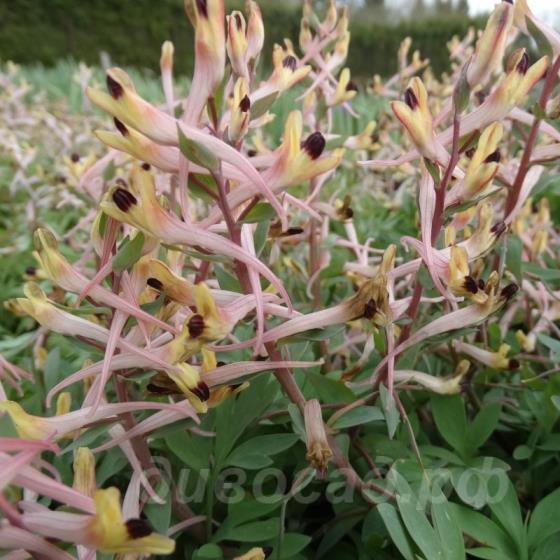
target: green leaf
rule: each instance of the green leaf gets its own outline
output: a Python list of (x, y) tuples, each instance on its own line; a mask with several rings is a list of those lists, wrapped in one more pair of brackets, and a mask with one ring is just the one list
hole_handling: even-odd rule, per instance
[(531, 263), (525, 263), (524, 268), (525, 272), (535, 276), (541, 280), (545, 282), (550, 281), (560, 280), (560, 269), (553, 269), (543, 268)]
[(462, 532), (458, 523), (454, 516), (447, 500), (439, 488), (434, 485), (432, 492), (433, 499), (431, 509), (431, 517), (440, 539), (446, 560), (465, 560), (465, 550)]
[(389, 394), (388, 390), (384, 384), (380, 384), (380, 393), (381, 409), (385, 417), (389, 438), (393, 439), (400, 421), (400, 414), (395, 405), (394, 400)]
[(547, 335), (543, 334), (538, 334), (537, 336), (540, 342), (550, 349), (555, 356), (560, 356), (560, 340), (555, 339)]
[(407, 533), (403, 523), (395, 507), (388, 503), (382, 503), (378, 505), (377, 509), (380, 514), (394, 544), (402, 555), (405, 560), (416, 560), (416, 556), (414, 550), (414, 546), (412, 541)]
[(221, 548), (217, 545), (213, 543), (209, 543), (204, 545), (198, 549), (193, 553), (192, 560), (223, 560), (223, 553)]
[(182, 430), (173, 432), (165, 437), (165, 441), (167, 448), (181, 460), (183, 464), (188, 466), (196, 470), (200, 470), (209, 467), (210, 455), (212, 448), (212, 440), (208, 438), (194, 436), (188, 430)]
[(531, 547), (537, 547), (546, 539), (553, 534), (560, 531), (560, 526), (558, 523), (558, 513), (560, 510), (560, 489), (557, 489), (540, 501), (532, 512), (529, 523), (528, 535), (529, 541)]
[(112, 269), (116, 272), (121, 272), (127, 269), (136, 263), (141, 256), (145, 238), (142, 232), (137, 232), (135, 236), (131, 239), (128, 237), (124, 240), (112, 261)]
[(355, 394), (342, 382), (307, 370), (305, 376), (308, 381), (312, 384), (314, 389), (316, 392), (316, 396), (321, 402), (336, 403), (348, 403), (355, 400)]
[(339, 333), (344, 330), (345, 326), (343, 325), (332, 325), (322, 329), (313, 329), (288, 337), (279, 340), (280, 345), (311, 341), (316, 342), (327, 340), (335, 336)]
[(376, 406), (362, 406), (353, 409), (336, 420), (331, 426), (333, 429), (343, 429), (364, 424), (375, 421), (384, 420), (384, 415), (380, 408)]
[(437, 395), (432, 397), (431, 401), (432, 405), (432, 410), (435, 422), (440, 434), (450, 446), (454, 449), (464, 458), (467, 454), (467, 448), (466, 444), (467, 436), (467, 420), (463, 401), (459, 395), (442, 396)]
[(291, 558), (302, 551), (311, 541), (311, 536), (306, 535), (302, 534), (288, 532), (283, 535), (282, 547), (281, 552), (281, 558), (284, 559)]
[(484, 444), (498, 425), (501, 412), (501, 404), (497, 403), (493, 403), (483, 407), (477, 415), (469, 427), (467, 435), (468, 448), (471, 454)]
[(482, 514), (461, 505), (450, 503), (450, 507), (463, 532), (481, 544), (499, 551), (505, 555), (510, 559), (516, 557), (516, 553), (513, 543), (505, 532), (495, 523), (490, 519)]
[(158, 504), (151, 501), (146, 504), (143, 510), (154, 529), (154, 531), (165, 535), (171, 524), (171, 509), (172, 501), (169, 496), (162, 496), (165, 500), (165, 504)]
[(57, 346), (48, 353), (44, 368), (45, 389), (48, 391), (53, 388), (61, 379), (62, 371), (61, 373), (61, 368), (60, 347)]
[(493, 514), (508, 533), (517, 545), (519, 554), (523, 555), (527, 541), (526, 530), (521, 513), (521, 510), (515, 489), (510, 480), (506, 478), (501, 477), (489, 479), (489, 483), (493, 481), (497, 481), (500, 489), (493, 493), (495, 499), (489, 500), (488, 504)]
[(389, 475), (397, 490), (397, 503), (398, 509), (404, 524), (409, 534), (426, 558), (435, 559), (444, 557), (441, 543), (436, 532), (429, 522), (427, 517), (414, 492), (403, 477), (394, 468)]
[(226, 460), (226, 464), (235, 464), (245, 456), (268, 456), (277, 454), (289, 448), (299, 440), (299, 436), (295, 434), (271, 434), (269, 435), (257, 436), (241, 444), (235, 449), (231, 453)]
[(535, 41), (537, 45), (539, 52), (543, 55), (547, 55), (551, 60), (553, 57), (553, 50), (551, 45), (548, 39), (540, 29), (534, 22), (532, 18), (526, 15), (525, 20), (526, 25), (529, 33)]
[(254, 206), (240, 223), (258, 223), (264, 221), (274, 219), (276, 212), (272, 206), (269, 203), (261, 202)]
[(179, 141), (179, 147), (181, 152), (188, 160), (205, 168), (212, 172), (216, 172), (219, 167), (219, 161), (213, 152), (200, 143), (190, 139), (183, 132), (179, 125), (177, 125), (177, 129)]
[(508, 239), (506, 261), (506, 265), (515, 277), (520, 286), (522, 282), (523, 264), (522, 254), (523, 246), (520, 238), (511, 236)]
[(274, 92), (262, 98), (257, 100), (251, 105), (250, 114), (251, 120), (257, 119), (266, 113), (270, 108), (278, 96), (278, 92)]
[(217, 542), (227, 540), (256, 543), (271, 539), (277, 535), (279, 528), (279, 520), (275, 518), (265, 520), (252, 522), (233, 527), (228, 527), (225, 531), (220, 530), (214, 535), (213, 540)]

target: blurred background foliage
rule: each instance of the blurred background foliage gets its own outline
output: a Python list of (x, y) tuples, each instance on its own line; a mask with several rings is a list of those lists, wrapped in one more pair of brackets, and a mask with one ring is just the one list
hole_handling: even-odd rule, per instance
[[(61, 59), (71, 58), (95, 65), (100, 63), (100, 54), (106, 52), (112, 63), (123, 66), (157, 69), (162, 41), (169, 39), (174, 42), (176, 50), (175, 66), (177, 74), (190, 75), (192, 71), (193, 31), (179, 0), (47, 0), (11, 0), (0, 2), (0, 61), (12, 60), (19, 63), (53, 65)], [(396, 51), (403, 38), (409, 35), (413, 40), (413, 47), (431, 59), (433, 69), (439, 73), (448, 66), (448, 52), (444, 45), (455, 34), (463, 36), (471, 25), (481, 27), (485, 18), (469, 18), (467, 0), (347, 0), (352, 16), (352, 37), (348, 62), (354, 77), (367, 78), (375, 72), (385, 76), (393, 74), (397, 67)], [(298, 0), (261, 0), (261, 4), (267, 32), (267, 45), (264, 52), (269, 54), (273, 43), (281, 42), (284, 37), (298, 38), (302, 3)], [(244, 0), (226, 0), (226, 10), (243, 9)], [(271, 60), (263, 60), (265, 68)]]

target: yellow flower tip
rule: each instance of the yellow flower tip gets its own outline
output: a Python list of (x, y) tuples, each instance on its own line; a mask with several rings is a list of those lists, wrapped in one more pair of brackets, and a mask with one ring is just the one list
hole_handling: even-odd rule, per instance
[(197, 412), (201, 413), (205, 413), (208, 407), (207, 402), (210, 397), (210, 392), (206, 383), (202, 380), (198, 371), (193, 367), (187, 363), (177, 364), (178, 371), (174, 370), (169, 370), (168, 374), (175, 383), (191, 403)]
[(254, 547), (247, 552), (240, 556), (236, 556), (233, 560), (265, 560), (270, 554), (272, 552), (271, 549), (259, 547)]
[(73, 469), (74, 473), (73, 488), (85, 495), (89, 496), (93, 498), (97, 492), (95, 469), (95, 458), (91, 450), (86, 447), (79, 447), (75, 452), (74, 456)]
[(172, 69), (173, 63), (174, 50), (174, 46), (172, 42), (167, 40), (162, 45), (160, 62), (160, 66), (163, 71), (169, 71)]
[(60, 416), (66, 414), (70, 412), (71, 408), (72, 397), (70, 392), (62, 392), (57, 396), (55, 416)]
[(91, 519), (89, 526), (89, 531), (91, 543), (102, 552), (112, 554), (120, 553), (171, 554), (175, 548), (175, 542), (171, 539), (153, 532), (148, 522), (142, 519), (130, 519), (124, 522), (120, 502), (120, 491), (114, 487), (109, 489), (96, 491), (94, 498), (96, 513)]
[(5, 400), (7, 401), (0, 401), (0, 412), (4, 412), (8, 414), (14, 426), (19, 437), (26, 440), (42, 440), (47, 438), (50, 434), (50, 430), (48, 426), (41, 417), (38, 417), (28, 414), (17, 402)]

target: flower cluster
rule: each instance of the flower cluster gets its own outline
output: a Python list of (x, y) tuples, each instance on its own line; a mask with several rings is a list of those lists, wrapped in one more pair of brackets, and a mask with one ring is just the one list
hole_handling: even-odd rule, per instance
[[(384, 414), (397, 410), (406, 418), (398, 393), (404, 389), (456, 395), (484, 368), (513, 372), (560, 317), (559, 295), (536, 274), (556, 255), (557, 239), (547, 198), (531, 198), (547, 163), (560, 157), (560, 133), (547, 121), (559, 104), (551, 96), (560, 65), (560, 35), (533, 16), (525, 1), (498, 3), (475, 44), (473, 35), (449, 42), (452, 70), (438, 79), (417, 52), (409, 62), (410, 39), (402, 42), (398, 74), (384, 81), (376, 75), (365, 103), (390, 99), (389, 111), (350, 134), (337, 134), (335, 117), (344, 112), (359, 123), (353, 101), (359, 92), (346, 65), (350, 38), (348, 9), (329, 1), (325, 15), (317, 14), (310, 0), (305, 0), (298, 47), (289, 39), (263, 53), (265, 28), (258, 3), (248, 0), (245, 10), (225, 15), (224, 0), (185, 0), (186, 11), (195, 29), (195, 63), (189, 95), (181, 98), (173, 78), (173, 44), (165, 41), (160, 58), (164, 104), (152, 104), (139, 94), (130, 76), (120, 68), (107, 69), (105, 87), (87, 86), (86, 99), (106, 113), (95, 135), (107, 150), (82, 162), (64, 160), (66, 172), (75, 178), (60, 204), (76, 201), (87, 207), (73, 235), (61, 237), (45, 226), (33, 229), (34, 268), (29, 270), (21, 295), (6, 302), (8, 311), (36, 322), (33, 374), (0, 358), (0, 410), (13, 432), (0, 440), (0, 548), (23, 550), (42, 558), (94, 558), (96, 551), (130, 558), (174, 552), (176, 537), (205, 521), (212, 535), (212, 506), (195, 512), (170, 504), (175, 524), (160, 535), (146, 519), (146, 499), (162, 504), (153, 454), (160, 449), (156, 435), (181, 430), (188, 448), (192, 433), (214, 438), (205, 420), (238, 401), (259, 373), (271, 372), (300, 423), (301, 459), (318, 478), (328, 478), (331, 464), (343, 469), (348, 484), (364, 492), (370, 488), (350, 463), (337, 420), (382, 393)], [(418, 233), (389, 241), (357, 226), (361, 201), (365, 196), (388, 209), (412, 192), (418, 201)], [(42, 376), (58, 336), (73, 340), (88, 357), (72, 370)], [(121, 489), (99, 480), (99, 459), (115, 447), (124, 455), (131, 476)], [(354, 399), (333, 412), (305, 380), (308, 370), (345, 389)], [(551, 52), (533, 60), (524, 49), (510, 48), (521, 33), (543, 36)], [(417, 353), (429, 344), (448, 370), (436, 376)], [(267, 542), (253, 548), (236, 547), (237, 559), (265, 559), (270, 552)], [(278, 134), (271, 132), (282, 97), (292, 103)], [(21, 396), (34, 384), (43, 386), (44, 402), (37, 403)], [(335, 249), (346, 254), (335, 281), (329, 274)], [(533, 266), (531, 275), (513, 267), (507, 252), (517, 250), (516, 259)], [(259, 60), (271, 57), (270, 74), (258, 80)], [(66, 452), (74, 457), (72, 472), (59, 473)], [(488, 340), (488, 325), (496, 326), (497, 340)], [(12, 183), (34, 184), (21, 173)], [(17, 156), (23, 168), (29, 147)], [(527, 101), (541, 94), (533, 112)], [(341, 187), (343, 175), (355, 182)], [(516, 132), (529, 125), (530, 135)], [(506, 339), (513, 325), (518, 333)]]

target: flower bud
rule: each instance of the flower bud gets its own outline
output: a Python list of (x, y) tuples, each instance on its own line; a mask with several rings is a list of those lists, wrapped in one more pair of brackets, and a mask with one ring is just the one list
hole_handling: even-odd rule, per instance
[(246, 5), (246, 11), (248, 15), (247, 31), (246, 35), (247, 39), (247, 51), (246, 55), (251, 64), (254, 64), (258, 58), (263, 47), (265, 34), (261, 11), (259, 5), (253, 0), (247, 0)]
[(495, 8), (488, 20), (486, 27), (477, 43), (474, 56), (468, 67), (467, 74), (467, 80), (472, 89), (478, 86), (484, 86), (488, 79), (501, 63), (507, 44), (507, 39), (513, 23), (513, 6), (507, 2), (500, 2)]
[(233, 70), (236, 75), (248, 79), (247, 55), (248, 45), (246, 35), (246, 25), (244, 17), (242, 13), (235, 10), (232, 14), (227, 16), (227, 42), (226, 44), (228, 56)]
[(250, 121), (250, 112), (251, 104), (250, 100), (247, 80), (243, 77), (239, 77), (235, 84), (233, 94), (233, 101), (231, 109), (230, 123), (228, 129), (228, 138), (231, 144), (235, 144), (244, 137), (248, 130)]
[(85, 447), (79, 447), (74, 454), (74, 460), (73, 467), (74, 473), (73, 488), (83, 494), (93, 498), (95, 495), (97, 488), (95, 469), (95, 459), (93, 454), (89, 448)]

